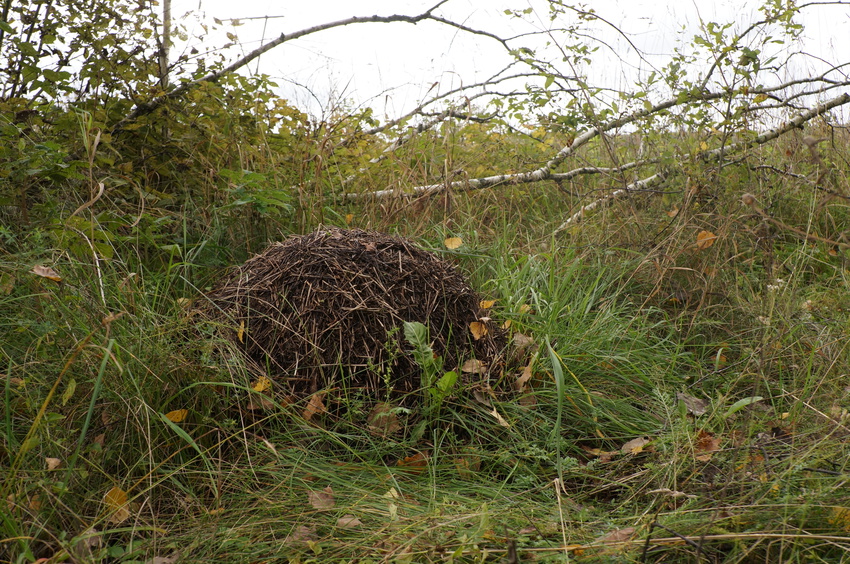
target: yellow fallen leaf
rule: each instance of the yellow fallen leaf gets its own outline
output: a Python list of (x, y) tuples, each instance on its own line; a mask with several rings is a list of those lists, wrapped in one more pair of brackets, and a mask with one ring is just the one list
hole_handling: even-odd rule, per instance
[(715, 234), (709, 231), (704, 230), (698, 233), (696, 245), (698, 249), (703, 250), (707, 249), (712, 246), (717, 238)]
[(520, 314), (530, 313), (532, 310), (531, 306), (527, 304), (522, 304), (519, 308), (518, 310)]
[(239, 328), (237, 330), (237, 336), (240, 343), (244, 343), (245, 323), (243, 319), (242, 321), (241, 319)]
[(487, 309), (491, 308), (495, 304), (496, 300), (482, 300), (479, 305), (481, 309)]
[(111, 512), (108, 520), (114, 523), (121, 523), (130, 517), (130, 512), (128, 508), (128, 497), (126, 492), (117, 486), (110, 489), (104, 496), (104, 503)]
[(354, 218), (354, 214), (350, 213), (347, 213), (345, 217), (345, 221), (346, 225), (350, 225), (353, 222)]
[(620, 449), (621, 453), (626, 454), (638, 454), (642, 451), (644, 446), (650, 442), (648, 439), (640, 437), (640, 438), (633, 439), (625, 443)]
[(267, 376), (262, 376), (257, 379), (257, 381), (252, 384), (252, 389), (258, 392), (263, 392), (270, 388), (272, 384), (271, 380)]
[(165, 415), (166, 418), (175, 423), (180, 423), (185, 419), (188, 414), (188, 409), (177, 409), (179, 410), (174, 410), (167, 413)]
[(444, 240), (444, 244), (448, 249), (453, 250), (459, 248), (463, 243), (462, 239), (458, 237), (451, 237)]
[(35, 275), (46, 278), (53, 281), (60, 282), (62, 279), (60, 275), (55, 271), (52, 268), (41, 265), (35, 265), (31, 271)]
[(479, 340), (488, 333), (488, 329), (485, 323), (477, 321), (469, 323), (469, 327), (471, 332), (475, 340)]

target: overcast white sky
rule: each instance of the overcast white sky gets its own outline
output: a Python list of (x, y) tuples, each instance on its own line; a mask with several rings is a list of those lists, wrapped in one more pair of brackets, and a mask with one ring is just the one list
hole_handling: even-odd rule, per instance
[[(503, 68), (511, 59), (496, 41), (464, 33), (431, 21), (414, 25), (402, 23), (386, 24), (359, 24), (322, 32), (281, 45), (250, 65), (248, 69), (271, 75), (281, 86), (281, 95), (314, 113), (334, 94), (392, 116), (414, 107), (437, 81), (442, 91), (483, 79)], [(593, 82), (627, 90), (638, 72), (648, 72), (650, 64), (661, 67), (682, 39), (691, 39), (700, 21), (733, 22), (738, 31), (761, 18), (757, 8), (762, 2), (750, 0), (598, 0), (590, 3), (597, 13), (628, 34), (633, 43), (647, 54), (649, 63), (640, 60), (624, 40), (599, 21), (591, 25), (594, 36), (604, 39), (625, 62), (619, 61), (604, 48), (586, 71)], [(259, 46), (262, 41), (316, 25), (359, 15), (419, 14), (435, 4), (436, 0), (288, 0), (273, 2), (266, 0), (173, 0), (173, 13), (176, 20), (191, 12), (183, 21), (191, 33), (202, 31), (196, 22), (240, 18), (244, 25), (229, 29), (238, 35), (240, 46), (228, 54), (232, 59)], [(505, 36), (540, 30), (549, 24), (544, 1), (538, 0), (451, 0), (435, 13), (448, 19)], [(807, 9), (801, 21), (807, 28), (802, 42), (791, 50), (802, 50), (833, 63), (850, 61), (850, 2), (839, 5), (825, 5)], [(531, 7), (536, 11), (527, 24), (504, 15), (505, 8), (520, 10)], [(792, 72), (810, 71), (798, 57)], [(206, 37), (205, 43), (223, 44), (222, 35)]]

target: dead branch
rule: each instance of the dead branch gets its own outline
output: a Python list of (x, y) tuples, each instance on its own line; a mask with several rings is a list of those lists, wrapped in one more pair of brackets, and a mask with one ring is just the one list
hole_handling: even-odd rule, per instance
[[(721, 148), (703, 151), (698, 153), (681, 155), (682, 161), (694, 157), (704, 161), (723, 159), (727, 156), (747, 148), (765, 143), (799, 127), (806, 122), (833, 108), (850, 102), (850, 94), (845, 93), (796, 116), (787, 122), (750, 140), (731, 144)], [(555, 231), (556, 234), (582, 219), (586, 213), (601, 205), (628, 194), (635, 187), (642, 183), (641, 188), (647, 188), (646, 183), (651, 183), (650, 186), (655, 186), (664, 180), (665, 173), (661, 172), (641, 181), (631, 184), (624, 189), (619, 189), (582, 207), (579, 211), (562, 223)], [(782, 225), (782, 226), (795, 232), (794, 228)], [(754, 197), (745, 194), (755, 203)], [(746, 197), (744, 202), (751, 206)], [(758, 212), (758, 208), (753, 208)]]
[(818, 236), (814, 234), (805, 232), (797, 228), (788, 225), (772, 217), (759, 207), (756, 198), (752, 195), (747, 193), (742, 195), (741, 201), (766, 221), (807, 241), (822, 243), (844, 249), (850, 248), (850, 244), (831, 240)]
[[(505, 174), (418, 186), (405, 190), (392, 188), (360, 194), (356, 193), (343, 193), (343, 198), (348, 201), (397, 197), (419, 196), (445, 190), (456, 190), (463, 191), (481, 189), (504, 184), (521, 184), (553, 179), (553, 170), (562, 163), (579, 148), (594, 138), (608, 131), (617, 129), (668, 109), (699, 101), (715, 100), (728, 96), (728, 92), (689, 92), (591, 128), (576, 137), (571, 143), (560, 150), (542, 167), (535, 170), (518, 173)], [(718, 159), (738, 150), (765, 143), (793, 129), (833, 108), (850, 102), (850, 94), (845, 93), (806, 111), (802, 112), (781, 126), (763, 133), (751, 140), (731, 144), (721, 148), (704, 151), (693, 155), (703, 160)], [(777, 91), (782, 85), (761, 89), (752, 89), (751, 94), (759, 94), (765, 91)], [(581, 173), (565, 173), (570, 178)], [(622, 189), (622, 193), (627, 193), (627, 189)], [(608, 200), (607, 196), (601, 200)]]

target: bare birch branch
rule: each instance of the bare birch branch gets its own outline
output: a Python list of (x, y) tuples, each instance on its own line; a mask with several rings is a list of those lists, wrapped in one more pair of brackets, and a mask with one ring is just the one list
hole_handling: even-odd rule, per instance
[(226, 75), (235, 72), (263, 54), (286, 42), (333, 28), (362, 23), (393, 23), (397, 22), (415, 24), (428, 20), (437, 21), (441, 23), (451, 24), (456, 27), (464, 28), (431, 13), (449, 0), (442, 0), (431, 8), (416, 16), (399, 15), (381, 16), (357, 16), (311, 27), (289, 34), (282, 34), (275, 39), (268, 42), (225, 67), (195, 80), (187, 81), (170, 91), (145, 102), (139, 103), (132, 111), (113, 127), (113, 132), (119, 131), (129, 123), (141, 116), (151, 113), (168, 101), (182, 97), (185, 93), (203, 83), (214, 82)]
[[(553, 170), (561, 164), (578, 149), (600, 134), (619, 128), (671, 108), (699, 101), (708, 101), (721, 99), (731, 94), (725, 91), (709, 92), (702, 92), (684, 92), (678, 96), (618, 118), (606, 122), (596, 127), (591, 128), (579, 135), (568, 145), (559, 150), (543, 167), (531, 171), (444, 182), (419, 186), (406, 190), (400, 190), (392, 188), (360, 194), (354, 193), (343, 194), (343, 198), (348, 201), (429, 194), (443, 190), (472, 190), (507, 184), (520, 184), (553, 179)], [(748, 143), (755, 144), (764, 143), (834, 107), (845, 104), (850, 100), (850, 96), (846, 93), (814, 108), (803, 112), (784, 125), (793, 124), (763, 134)], [(750, 89), (749, 94), (754, 95), (775, 92), (796, 84), (816, 82), (817, 78), (791, 81), (770, 87)], [(742, 142), (718, 149), (706, 151), (697, 155), (704, 159), (716, 158), (742, 147)], [(829, 86), (832, 88), (850, 83), (846, 81)], [(835, 69), (831, 69), (819, 77), (823, 78)]]
[[(709, 150), (694, 154), (693, 156), (705, 161), (723, 158), (727, 155), (752, 146), (763, 144), (801, 126), (806, 122), (820, 115), (833, 108), (850, 102), (850, 93), (844, 93), (796, 116), (778, 127), (761, 134), (749, 141), (734, 143), (722, 148)], [(587, 212), (624, 195), (639, 187), (643, 189), (660, 184), (664, 179), (665, 173), (658, 173), (646, 179), (631, 184), (624, 189), (619, 189), (582, 207), (579, 211), (563, 222), (554, 232), (557, 233), (580, 221)], [(681, 159), (686, 159), (693, 155), (684, 154)]]

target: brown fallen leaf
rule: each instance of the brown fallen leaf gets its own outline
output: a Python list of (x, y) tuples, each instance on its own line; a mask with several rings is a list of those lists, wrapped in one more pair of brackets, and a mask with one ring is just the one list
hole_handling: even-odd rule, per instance
[(57, 470), (61, 465), (62, 461), (58, 458), (51, 458), (49, 457), (45, 459), (48, 471)]
[(486, 373), (487, 369), (487, 364), (477, 359), (468, 359), (462, 364), (461, 370), (463, 373), (474, 374), (482, 374)]
[(246, 408), (250, 411), (264, 410), (266, 411), (271, 410), (275, 408), (275, 403), (264, 396), (260, 395), (250, 397)]
[(428, 454), (425, 452), (420, 452), (404, 458), (397, 461), (396, 466), (411, 473), (418, 474), (422, 472), (427, 467), (428, 461)]
[(608, 533), (595, 540), (595, 543), (604, 544), (610, 544), (621, 543), (630, 541), (636, 530), (634, 527), (626, 527), (628, 528), (619, 529)]
[(521, 333), (514, 333), (512, 339), (513, 344), (515, 348), (517, 356), (522, 356), (526, 351), (530, 350), (535, 343), (534, 339)]
[(362, 526), (362, 522), (358, 518), (353, 515), (347, 514), (337, 520), (337, 527), (346, 529), (355, 528)]
[(688, 412), (697, 417), (706, 413), (708, 405), (708, 401), (701, 399), (680, 392), (676, 392), (676, 397), (679, 401), (683, 402)]
[(312, 395), (302, 414), (303, 419), (308, 422), (316, 415), (325, 413), (326, 409), (323, 403), (323, 400), (325, 396), (325, 392), (320, 392)]
[(319, 511), (327, 511), (333, 508), (335, 504), (334, 492), (331, 486), (327, 486), (323, 490), (317, 491), (308, 491), (308, 500), (310, 505), (315, 509)]
[(382, 437), (386, 437), (395, 433), (401, 429), (401, 425), (396, 414), (392, 411), (393, 407), (390, 403), (380, 402), (374, 406), (367, 418), (367, 430), (373, 435)]
[(514, 383), (515, 390), (522, 395), (526, 390), (526, 386), (530, 379), (532, 378), (533, 374), (532, 368), (533, 362), (525, 366), (522, 373), (517, 379)]
[(712, 457), (714, 452), (719, 451), (721, 439), (712, 433), (700, 430), (697, 436), (695, 446), (694, 444), (695, 458), (697, 461), (708, 462)]
[(41, 265), (35, 265), (30, 272), (38, 276), (57, 282), (61, 282), (62, 279), (60, 275), (54, 270), (52, 268)]
[(453, 461), (460, 477), (466, 479), (470, 479), (474, 477), (480, 469), (481, 460), (480, 456), (474, 454), (471, 454), (456, 458)]
[(294, 545), (305, 544), (316, 541), (317, 539), (315, 528), (304, 526), (303, 525), (295, 528), (283, 541), (283, 545)]

